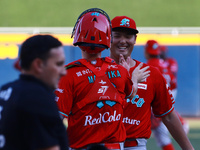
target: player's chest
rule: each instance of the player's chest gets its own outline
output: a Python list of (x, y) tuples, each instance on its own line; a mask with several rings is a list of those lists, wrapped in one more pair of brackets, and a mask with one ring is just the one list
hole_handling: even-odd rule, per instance
[(136, 95), (137, 95), (139, 96), (135, 96), (137, 97), (145, 99), (143, 100), (149, 103), (151, 103), (155, 96), (155, 89), (154, 84), (152, 80), (148, 79), (149, 80), (144, 81), (146, 82), (138, 83), (138, 90)]

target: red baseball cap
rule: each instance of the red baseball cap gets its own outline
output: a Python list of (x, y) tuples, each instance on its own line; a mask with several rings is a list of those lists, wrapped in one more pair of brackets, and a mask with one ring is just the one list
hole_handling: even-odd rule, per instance
[(160, 55), (161, 52), (160, 47), (157, 41), (153, 40), (148, 40), (145, 46), (145, 49), (148, 54), (153, 55)]
[(140, 31), (137, 30), (135, 21), (131, 18), (126, 16), (117, 16), (111, 20), (112, 28), (114, 32), (115, 29), (122, 28), (126, 28), (132, 30), (134, 34), (136, 34)]

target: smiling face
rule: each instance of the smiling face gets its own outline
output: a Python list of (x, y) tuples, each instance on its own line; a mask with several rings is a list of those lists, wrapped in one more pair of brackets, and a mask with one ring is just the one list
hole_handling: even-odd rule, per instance
[(113, 42), (111, 44), (110, 53), (111, 51), (110, 57), (114, 59), (117, 63), (119, 59), (119, 55), (121, 54), (123, 55), (125, 59), (129, 56), (131, 56), (132, 50), (133, 52), (134, 45), (136, 42), (136, 35), (130, 32), (128, 31), (130, 30), (125, 29), (121, 28), (123, 29), (119, 29), (115, 31), (112, 31), (113, 37)]

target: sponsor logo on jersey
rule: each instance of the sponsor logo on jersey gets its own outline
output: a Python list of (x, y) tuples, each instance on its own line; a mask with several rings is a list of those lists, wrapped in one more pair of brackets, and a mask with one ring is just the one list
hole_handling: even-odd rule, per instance
[(100, 113), (99, 112), (99, 116), (98, 118), (94, 118), (90, 115), (85, 116), (85, 121), (84, 126), (93, 125), (101, 124), (103, 123), (107, 123), (111, 122), (120, 121), (121, 117), (121, 114), (117, 114), (116, 110), (115, 110), (113, 115), (110, 114), (110, 112), (106, 112), (102, 114)]
[(140, 124), (140, 120), (131, 119), (127, 117), (126, 117), (124, 118), (123, 119), (123, 123), (134, 125), (139, 125)]
[(110, 86), (101, 86), (101, 88), (99, 88), (98, 93), (100, 93), (104, 95), (107, 90), (109, 87)]
[(86, 69), (81, 71), (76, 72), (77, 77), (78, 77), (89, 74), (89, 73), (93, 73), (92, 72), (90, 69)]
[[(119, 70), (115, 70), (113, 71), (109, 71), (105, 73), (106, 75), (109, 79), (114, 78), (121, 78), (121, 74), (120, 74)], [(96, 76), (94, 75), (92, 76), (88, 76), (89, 83), (94, 83), (94, 80), (95, 82)]]
[(106, 82), (105, 83), (102, 79), (99, 83), (103, 85), (107, 83)]
[(113, 68), (115, 69), (119, 67), (116, 65), (110, 65), (109, 64), (108, 69)]
[(142, 89), (147, 90), (147, 84), (138, 83), (138, 89)]

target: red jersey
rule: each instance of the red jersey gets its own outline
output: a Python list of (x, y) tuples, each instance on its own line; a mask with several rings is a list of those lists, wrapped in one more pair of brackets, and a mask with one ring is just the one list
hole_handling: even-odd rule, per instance
[(176, 78), (178, 70), (178, 65), (177, 61), (173, 58), (168, 58), (166, 59), (165, 60), (166, 64), (167, 62), (168, 68), (170, 71), (171, 72), (173, 73)]
[(169, 64), (165, 61), (163, 59), (155, 58), (151, 58), (153, 59), (149, 59), (147, 62), (148, 65), (153, 66), (159, 69), (163, 76), (166, 80), (167, 83), (171, 90), (173, 90), (177, 88), (177, 80), (173, 73), (169, 68)]
[(63, 77), (61, 79), (59, 83), (59, 88), (56, 92), (58, 97), (57, 102), (59, 109), (61, 113), (64, 117), (68, 117), (68, 126), (67, 130), (69, 139), (70, 147), (76, 149), (85, 147), (89, 144), (96, 143), (110, 143), (123, 142), (126, 137), (126, 132), (124, 126), (122, 122), (123, 116), (124, 99), (132, 95), (134, 91), (132, 82), (129, 75), (128, 71), (123, 67), (117, 64), (110, 58), (106, 57), (107, 58), (99, 58), (94, 61), (89, 62), (83, 59), (73, 62), (68, 65), (67, 74)]
[[(151, 134), (151, 107), (153, 112), (156, 117), (162, 117), (166, 115), (171, 112), (174, 108), (173, 106), (174, 100), (171, 94), (169, 94), (169, 90), (165, 80), (159, 70), (154, 67), (150, 67), (149, 70), (151, 71), (149, 77), (147, 77), (146, 81), (141, 83), (138, 83), (138, 90), (136, 96), (131, 100), (127, 100), (127, 103), (125, 107), (124, 112), (123, 122), (125, 126), (127, 135), (127, 139), (138, 138), (149, 138)], [(130, 73), (132, 73), (134, 69), (138, 66), (140, 62), (135, 60), (136, 61), (136, 65), (130, 69)], [(143, 66), (144, 68), (148, 65), (144, 64)]]

